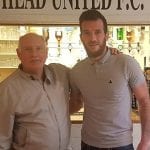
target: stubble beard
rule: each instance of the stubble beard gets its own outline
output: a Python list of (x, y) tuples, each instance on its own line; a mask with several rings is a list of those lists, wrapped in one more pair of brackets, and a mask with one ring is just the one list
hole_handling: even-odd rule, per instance
[(88, 47), (84, 45), (84, 47), (89, 58), (96, 58), (102, 55), (106, 47), (106, 41), (104, 41), (103, 44), (99, 45), (99, 49), (96, 51), (91, 51)]

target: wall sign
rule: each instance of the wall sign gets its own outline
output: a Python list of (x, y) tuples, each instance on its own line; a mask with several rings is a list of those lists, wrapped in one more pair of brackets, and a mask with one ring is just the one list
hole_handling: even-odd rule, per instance
[(84, 11), (88, 9), (96, 9), (103, 13), (107, 19), (108, 23), (111, 24), (150, 24), (150, 10), (149, 12), (150, 1), (148, 0), (0, 0), (0, 23), (3, 24), (78, 24), (78, 19), (82, 11)]

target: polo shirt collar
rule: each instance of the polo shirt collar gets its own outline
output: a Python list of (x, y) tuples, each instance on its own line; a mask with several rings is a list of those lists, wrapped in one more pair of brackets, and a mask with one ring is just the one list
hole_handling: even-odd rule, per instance
[(109, 48), (107, 47), (106, 46), (107, 50), (103, 57), (96, 62), (93, 62), (89, 57), (88, 60), (91, 65), (94, 65), (95, 63), (102, 64), (106, 62), (107, 62), (107, 61), (111, 55), (111, 52)]
[(97, 62), (102, 63), (108, 62), (107, 61), (111, 55), (110, 49), (107, 47), (107, 51), (103, 57)]

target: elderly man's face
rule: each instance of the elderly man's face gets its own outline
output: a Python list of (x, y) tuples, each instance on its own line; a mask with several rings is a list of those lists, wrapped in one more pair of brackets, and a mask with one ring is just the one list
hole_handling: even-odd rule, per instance
[(46, 60), (47, 56), (47, 49), (44, 41), (41, 37), (34, 34), (30, 34), (21, 39), (19, 49), (17, 49), (17, 53), (19, 58), (21, 61), (23, 68), (24, 71), (28, 73), (35, 74), (43, 69), (43, 66)]

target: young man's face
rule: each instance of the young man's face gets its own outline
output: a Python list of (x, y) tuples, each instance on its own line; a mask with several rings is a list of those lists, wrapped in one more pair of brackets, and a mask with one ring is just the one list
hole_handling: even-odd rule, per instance
[(94, 58), (98, 57), (102, 54), (105, 49), (106, 45), (106, 42), (108, 38), (108, 35), (104, 33), (104, 28), (103, 23), (101, 19), (97, 19), (99, 20), (95, 20), (83, 21), (80, 27), (81, 29), (81, 36), (80, 34), (81, 41), (82, 41), (87, 53), (89, 57)]

